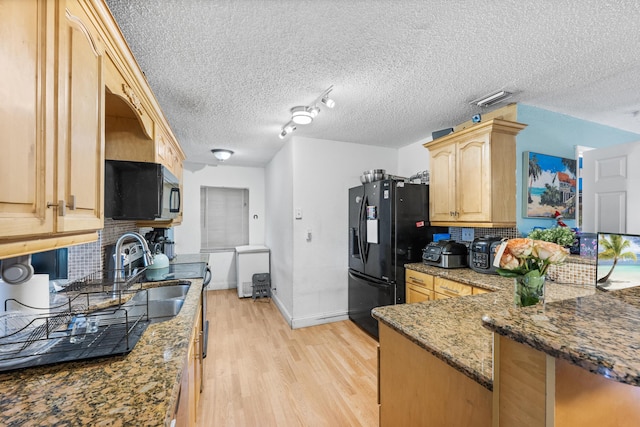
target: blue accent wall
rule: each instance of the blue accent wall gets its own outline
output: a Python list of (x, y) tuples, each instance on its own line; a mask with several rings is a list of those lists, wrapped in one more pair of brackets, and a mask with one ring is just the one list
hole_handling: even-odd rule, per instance
[[(576, 158), (576, 146), (582, 146), (600, 148), (618, 144), (640, 141), (640, 134), (633, 133), (583, 120), (569, 116), (530, 106), (519, 104), (517, 108), (517, 122), (529, 125), (518, 134), (516, 148), (516, 176), (518, 180), (516, 192), (516, 217), (518, 230), (526, 236), (534, 226), (540, 226), (546, 228), (554, 226), (557, 222), (552, 219), (523, 218), (524, 206), (523, 190), (526, 186), (523, 174), (523, 152), (529, 151), (567, 158)], [(566, 221), (568, 227), (575, 227), (575, 221)]]

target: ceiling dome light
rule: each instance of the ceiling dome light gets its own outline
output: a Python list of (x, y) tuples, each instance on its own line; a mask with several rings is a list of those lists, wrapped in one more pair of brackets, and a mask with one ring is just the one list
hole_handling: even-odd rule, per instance
[(292, 117), (292, 121), (297, 124), (302, 125), (310, 124), (317, 113), (317, 111), (314, 115), (311, 111), (311, 108), (303, 106), (299, 106), (291, 109)]
[(230, 150), (224, 149), (212, 149), (211, 151), (216, 159), (217, 159), (222, 162), (230, 158), (233, 153), (234, 155), (234, 152)]

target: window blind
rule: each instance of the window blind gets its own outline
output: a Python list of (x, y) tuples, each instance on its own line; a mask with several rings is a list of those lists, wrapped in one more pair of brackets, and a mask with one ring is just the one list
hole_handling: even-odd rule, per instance
[(201, 224), (201, 250), (205, 252), (219, 250), (232, 249), (237, 246), (248, 245), (249, 241), (248, 219), (249, 215), (249, 190), (245, 189), (201, 186), (200, 190)]

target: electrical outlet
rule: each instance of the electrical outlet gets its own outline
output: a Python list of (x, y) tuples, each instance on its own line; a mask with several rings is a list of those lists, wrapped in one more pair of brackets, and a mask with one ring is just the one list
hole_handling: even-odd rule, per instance
[(474, 240), (474, 229), (472, 228), (461, 228), (461, 240), (464, 241), (468, 241), (470, 242)]

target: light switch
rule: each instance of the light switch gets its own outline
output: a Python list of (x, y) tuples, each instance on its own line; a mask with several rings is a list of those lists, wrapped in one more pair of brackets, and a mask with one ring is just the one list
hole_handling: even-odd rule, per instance
[(302, 219), (302, 209), (300, 208), (295, 208), (295, 219)]

